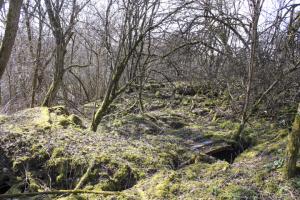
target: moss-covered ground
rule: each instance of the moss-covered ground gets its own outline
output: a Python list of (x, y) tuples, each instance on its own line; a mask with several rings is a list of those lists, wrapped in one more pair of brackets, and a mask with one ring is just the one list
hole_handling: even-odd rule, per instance
[[(149, 84), (145, 86), (143, 101), (145, 112), (141, 114), (136, 92), (123, 94), (112, 106), (110, 111), (100, 124), (97, 132), (91, 132), (86, 128), (91, 120), (86, 118), (69, 113), (62, 105), (50, 108), (40, 107), (24, 110), (9, 116), (0, 115), (0, 165), (2, 169), (0, 173), (0, 180), (10, 186), (8, 193), (32, 192), (65, 189), (80, 189), (98, 191), (122, 191), (118, 195), (106, 197), (94, 194), (70, 195), (54, 195), (31, 197), (33, 199), (205, 199), (300, 199), (300, 177), (286, 182), (282, 177), (282, 172), (288, 127), (283, 127), (275, 121), (262, 117), (253, 116), (245, 130), (245, 134), (249, 143), (244, 151), (232, 140), (233, 133), (237, 130), (239, 123), (233, 108), (229, 104), (230, 99), (225, 93), (211, 93), (208, 89), (198, 86), (192, 86), (182, 83), (177, 83), (173, 86), (158, 84)], [(96, 103), (90, 103), (83, 106), (82, 111), (88, 114), (92, 113)], [(227, 158), (232, 155), (231, 161)]]

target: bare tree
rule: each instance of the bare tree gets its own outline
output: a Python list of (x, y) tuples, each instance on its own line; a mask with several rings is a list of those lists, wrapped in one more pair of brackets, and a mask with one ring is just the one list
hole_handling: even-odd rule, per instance
[[(40, 1), (36, 1), (34, 6), (33, 4), (33, 6), (34, 10), (30, 13), (29, 9), (31, 5), (30, 4), (30, 0), (27, 0), (27, 1), (23, 6), (25, 21), (25, 23), (29, 45), (29, 52), (34, 64), (32, 75), (32, 83), (30, 107), (34, 107), (35, 103), (36, 90), (37, 88), (39, 73), (43, 65), (41, 56), (42, 52), (42, 37), (43, 32), (45, 15), (46, 13), (44, 12)], [(31, 21), (33, 19), (35, 12), (34, 14), (35, 7), (37, 11), (36, 13), (38, 21), (38, 36), (37, 41), (36, 48), (34, 48), (33, 33)]]
[[(97, 127), (106, 113), (110, 105), (118, 95), (120, 95), (134, 80), (132, 76), (130, 81), (129, 79), (123, 86), (119, 88), (119, 82), (122, 76), (124, 71), (128, 66), (134, 55), (138, 55), (142, 46), (143, 50), (143, 42), (145, 42), (147, 38), (147, 34), (151, 31), (157, 28), (173, 15), (191, 2), (189, 2), (184, 4), (178, 7), (174, 10), (163, 17), (157, 22), (154, 22), (158, 11), (160, 0), (148, 1), (150, 2), (138, 1), (133, 2), (129, 1), (125, 1), (123, 6), (125, 11), (123, 21), (121, 25), (120, 39), (118, 42), (119, 44), (115, 55), (116, 59), (112, 68), (112, 72), (104, 98), (100, 107), (95, 114), (91, 125), (89, 130), (96, 131)], [(111, 46), (112, 47), (111, 43), (108, 43), (108, 52), (112, 52)], [(112, 38), (112, 34), (108, 33), (107, 38)], [(111, 3), (108, 8), (109, 10), (113, 1), (110, 1)], [(110, 19), (107, 15), (105, 19)]]
[(250, 101), (250, 96), (252, 92), (253, 77), (254, 71), (257, 66), (258, 60), (257, 61), (258, 47), (258, 41), (259, 43), (257, 27), (258, 29), (258, 22), (263, 4), (264, 0), (251, 0), (252, 14), (251, 30), (250, 39), (251, 37), (250, 54), (248, 68), (247, 84), (246, 88), (244, 104), (243, 109), (241, 122), (239, 128), (236, 133), (235, 138), (239, 140), (242, 136), (245, 124), (247, 120), (247, 115), (249, 107)]
[(54, 65), (55, 71), (53, 80), (43, 101), (42, 106), (50, 106), (55, 97), (60, 87), (63, 80), (63, 76), (65, 71), (65, 56), (67, 51), (67, 47), (73, 35), (73, 29), (77, 21), (77, 17), (79, 13), (83, 8), (86, 4), (86, 3), (82, 6), (78, 5), (76, 0), (72, 0), (71, 4), (72, 6), (68, 24), (64, 28), (63, 24), (66, 24), (60, 20), (62, 20), (62, 14), (64, 6), (65, 1), (56, 1), (55, 3), (51, 0), (45, 0), (45, 3), (47, 10), (48, 15), (56, 45), (55, 48), (55, 61)]

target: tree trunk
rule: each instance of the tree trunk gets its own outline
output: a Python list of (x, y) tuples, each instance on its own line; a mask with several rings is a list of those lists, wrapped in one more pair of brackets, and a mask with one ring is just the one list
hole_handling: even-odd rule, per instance
[(97, 111), (93, 117), (93, 120), (90, 127), (90, 130), (95, 132), (102, 119), (105, 115), (107, 110), (108, 110), (110, 104), (113, 100), (114, 97), (110, 97), (112, 96), (112, 91), (115, 90), (116, 85), (116, 81), (117, 83), (119, 79), (118, 80), (112, 79), (109, 85), (107, 90), (106, 91), (105, 96), (100, 108)]
[(44, 16), (41, 11), (41, 7), (40, 3), (38, 4), (39, 10), (39, 32), (37, 44), (35, 59), (35, 65), (33, 73), (32, 85), (31, 92), (31, 103), (30, 108), (34, 107), (35, 101), (36, 92), (37, 88), (38, 79), (39, 73), (38, 75), (39, 69), (40, 69), (42, 64), (41, 59), (42, 46), (42, 42), (43, 22)]
[(63, 1), (60, 6), (60, 1), (56, 1), (56, 5), (52, 0), (44, 0), (51, 26), (53, 34), (55, 38), (56, 42), (56, 52), (55, 63), (54, 67), (55, 67), (54, 77), (49, 89), (41, 106), (50, 106), (55, 98), (63, 80), (63, 76), (65, 71), (64, 67), (64, 63), (65, 55), (67, 50), (67, 46), (72, 37), (73, 33), (72, 30), (75, 24), (77, 15), (78, 15), (77, 9), (83, 9), (78, 6), (76, 0), (72, 0), (72, 9), (70, 18), (68, 26), (65, 28), (63, 28), (60, 13), (61, 9), (57, 9), (56, 7), (63, 6)]
[(0, 108), (2, 104), (2, 83), (0, 79)]
[(108, 110), (110, 103), (110, 101), (108, 100), (104, 100), (101, 105), (101, 106), (97, 111), (94, 116), (94, 118), (90, 127), (90, 130), (95, 132), (96, 130), (97, 132), (97, 128), (100, 123), (102, 119), (105, 115), (107, 110)]
[(256, 0), (253, 9), (252, 22), (253, 22), (251, 34), (251, 42), (250, 55), (248, 69), (248, 78), (247, 82), (246, 95), (243, 108), (242, 119), (238, 129), (234, 137), (237, 140), (242, 140), (243, 138), (243, 133), (245, 126), (246, 123), (248, 119), (248, 111), (250, 102), (250, 98), (252, 90), (252, 84), (253, 74), (257, 64), (257, 57), (258, 41), (258, 37), (257, 30), (259, 18), (261, 10), (261, 2), (260, 0)]
[(53, 80), (49, 88), (44, 100), (42, 104), (42, 106), (46, 106), (49, 107), (53, 101), (56, 96), (60, 86), (63, 80), (64, 70), (64, 60), (66, 49), (66, 47), (62, 44), (58, 45), (57, 44), (56, 50), (55, 69), (54, 79)]
[(13, 47), (17, 33), (19, 20), (20, 16), (20, 12), (22, 4), (22, 0), (10, 0), (9, 9), (7, 17), (7, 21), (4, 35), (0, 51), (0, 80), (4, 72), (10, 57)]
[(36, 52), (34, 53), (33, 41), (32, 38), (32, 33), (30, 20), (31, 20), (29, 12), (29, 0), (25, 3), (27, 4), (23, 6), (23, 8), (25, 15), (25, 23), (27, 31), (27, 37), (29, 44), (29, 49), (31, 57), (34, 62), (33, 73), (32, 78), (31, 97), (30, 107), (33, 108), (35, 103), (36, 89), (38, 78), (38, 72), (41, 65), (41, 58), (42, 44), (42, 40), (43, 20), (43, 16), (42, 15), (40, 2), (38, 3), (39, 15), (38, 17), (39, 21), (39, 31)]
[(292, 130), (288, 137), (288, 141), (286, 155), (285, 172), (285, 176), (288, 178), (292, 178), (296, 175), (297, 169), (297, 165), (296, 167), (297, 161), (297, 157), (299, 152), (300, 142), (300, 104), (299, 102), (298, 108), (293, 125)]

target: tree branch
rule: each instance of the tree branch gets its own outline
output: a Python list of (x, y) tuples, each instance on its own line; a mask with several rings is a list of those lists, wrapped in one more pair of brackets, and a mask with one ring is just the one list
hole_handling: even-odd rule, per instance
[(59, 190), (55, 191), (50, 191), (36, 192), (26, 193), (8, 194), (2, 194), (0, 195), (0, 199), (9, 198), (23, 198), (36, 196), (41, 195), (53, 195), (70, 194), (97, 194), (105, 196), (114, 195), (118, 195), (122, 192), (106, 191), (99, 191), (81, 190)]
[(65, 71), (67, 71), (71, 69), (76, 67), (77, 68), (85, 68), (90, 66), (90, 64), (83, 65), (73, 64), (75, 65), (71, 65), (66, 68), (65, 67)]

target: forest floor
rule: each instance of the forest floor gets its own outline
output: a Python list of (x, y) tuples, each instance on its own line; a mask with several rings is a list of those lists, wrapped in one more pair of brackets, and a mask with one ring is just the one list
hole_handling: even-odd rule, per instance
[[(282, 177), (282, 172), (288, 128), (275, 121), (262, 116), (252, 117), (245, 131), (248, 143), (244, 143), (243, 147), (235, 142), (232, 137), (239, 124), (235, 113), (229, 103), (230, 99), (225, 93), (220, 94), (211, 92), (199, 87), (191, 87), (182, 83), (176, 83), (176, 89), (174, 94), (170, 85), (153, 84), (146, 85), (143, 97), (145, 113), (139, 114), (139, 102), (134, 92), (124, 94), (114, 103), (109, 113), (102, 121), (97, 132), (91, 132), (87, 129), (90, 119), (69, 113), (64, 107), (58, 106), (50, 108), (40, 107), (24, 110), (8, 116), (0, 114), (0, 194), (11, 194), (58, 190), (67, 190), (80, 189), (86, 191), (120, 191), (114, 194), (105, 196), (98, 194), (79, 194), (39, 195), (25, 199), (172, 199), (271, 199), (300, 199), (300, 177), (287, 181)], [(85, 104), (81, 109), (87, 116), (92, 116), (95, 103)]]

